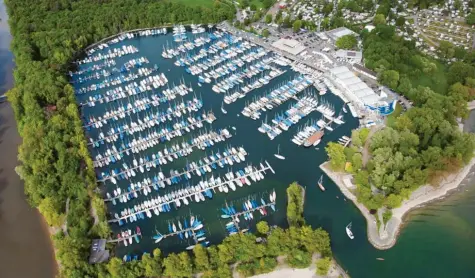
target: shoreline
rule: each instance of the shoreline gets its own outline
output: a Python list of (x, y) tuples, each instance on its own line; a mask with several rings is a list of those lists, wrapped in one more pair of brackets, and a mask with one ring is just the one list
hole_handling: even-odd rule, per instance
[(427, 185), (422, 186), (413, 192), (408, 200), (403, 201), (401, 206), (392, 210), (394, 215), (391, 218), (385, 225), (382, 222), (379, 231), (377, 226), (376, 219), (363, 204), (357, 202), (357, 198), (344, 183), (343, 179), (351, 178), (352, 174), (335, 172), (331, 170), (327, 167), (327, 162), (322, 163), (319, 167), (339, 188), (346, 198), (352, 200), (355, 206), (358, 208), (365, 218), (367, 223), (367, 237), (369, 242), (377, 249), (384, 250), (391, 248), (396, 244), (398, 236), (406, 221), (405, 217), (411, 211), (424, 206), (431, 202), (444, 198), (459, 187), (463, 182), (475, 169), (475, 157), (457, 173), (451, 174), (444, 178), (438, 187)]
[[(286, 278), (290, 277), (309, 278), (340, 278), (338, 277), (346, 278), (350, 277), (336, 261), (333, 257), (330, 268), (329, 269), (327, 275), (322, 276), (316, 274), (316, 261), (321, 257), (315, 253), (312, 257), (312, 262), (310, 266), (306, 268), (293, 268), (289, 266), (284, 262), (284, 258), (281, 256), (277, 257), (278, 264), (274, 270), (270, 272), (262, 274), (251, 276), (253, 278)], [(236, 271), (233, 276), (234, 278), (242, 277)]]

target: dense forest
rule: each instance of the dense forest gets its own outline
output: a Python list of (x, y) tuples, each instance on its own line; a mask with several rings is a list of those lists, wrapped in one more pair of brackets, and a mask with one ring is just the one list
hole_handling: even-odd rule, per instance
[(200, 245), (196, 246), (192, 252), (183, 252), (176, 254), (171, 254), (164, 258), (159, 249), (155, 249), (152, 256), (146, 253), (140, 261), (124, 263), (118, 258), (114, 258), (106, 265), (100, 265), (98, 270), (99, 277), (107, 277), (108, 273), (114, 277), (158, 277), (162, 275), (169, 277), (192, 277), (193, 274), (202, 273), (202, 277), (214, 277), (218, 278), (232, 277), (231, 265), (237, 263), (235, 270), (245, 277), (273, 271), (277, 265), (277, 256), (285, 256), (287, 264), (292, 267), (299, 268), (309, 267), (312, 262), (312, 253), (319, 253), (324, 257), (317, 264), (324, 275), (328, 269), (331, 258), (330, 240), (327, 232), (321, 229), (313, 230), (310, 226), (292, 227), (286, 230), (279, 228), (270, 228), (266, 222), (259, 222), (257, 225), (261, 243), (256, 243), (257, 237), (252, 234), (238, 234), (228, 237), (220, 245), (205, 248)]
[[(152, 27), (183, 22), (216, 22), (233, 18), (235, 11), (234, 7), (225, 1), (216, 1), (208, 7), (190, 6), (172, 1), (135, 0), (5, 0), (13, 39), (11, 47), (15, 57), (16, 67), (14, 73), (15, 87), (7, 94), (14, 110), (20, 134), (24, 140), (19, 150), (21, 165), (17, 167), (17, 171), (25, 183), (25, 191), (31, 205), (39, 208), (49, 225), (58, 226), (67, 221), (67, 235), (60, 232), (53, 237), (57, 257), (61, 263), (61, 274), (66, 277), (96, 277), (98, 269), (87, 264), (90, 239), (94, 237), (108, 237), (109, 228), (106, 222), (106, 211), (102, 199), (95, 194), (96, 183), (92, 162), (89, 155), (73, 90), (66, 77), (72, 61), (86, 46), (103, 38), (126, 30), (145, 27)], [(91, 215), (91, 205), (97, 216), (98, 223), (93, 226), (94, 221)], [(66, 202), (70, 208), (66, 214)]]
[[(369, 209), (375, 210), (384, 207), (391, 209), (400, 206), (402, 201), (410, 196), (413, 191), (422, 185), (430, 183), (437, 185), (443, 177), (458, 170), (470, 161), (475, 151), (474, 135), (460, 131), (456, 119), (468, 116), (467, 103), (475, 98), (475, 52), (465, 52), (459, 61), (448, 65), (425, 55), (418, 51), (413, 42), (407, 41), (395, 34), (394, 27), (379, 23), (371, 33), (363, 32), (364, 61), (366, 66), (378, 73), (379, 81), (413, 101), (414, 107), (399, 116), (394, 116), (387, 126), (373, 135), (369, 147), (371, 158), (364, 164), (357, 162), (358, 166), (351, 168), (357, 188), (358, 201), (363, 203)], [(342, 170), (350, 163), (354, 163), (347, 154), (352, 153), (364, 144), (359, 131), (355, 131), (352, 136), (355, 147), (345, 149), (330, 144), (327, 149), (333, 167)]]

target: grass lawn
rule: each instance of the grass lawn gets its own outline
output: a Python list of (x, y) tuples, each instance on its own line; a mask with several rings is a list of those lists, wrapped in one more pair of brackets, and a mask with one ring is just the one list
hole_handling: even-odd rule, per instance
[(213, 7), (215, 0), (172, 0), (174, 1), (172, 2), (185, 4), (191, 6), (201, 6), (211, 8)]
[(446, 66), (436, 61), (432, 60), (432, 62), (436, 63), (437, 67), (437, 71), (433, 73), (427, 74), (421, 74), (419, 77), (411, 78), (411, 81), (414, 88), (420, 85), (431, 88), (435, 92), (441, 94), (445, 94), (448, 88), (446, 72)]
[(402, 105), (398, 102), (397, 103), (394, 112), (387, 116), (387, 120), (386, 122), (388, 127), (393, 127), (397, 118), (401, 115), (403, 109)]

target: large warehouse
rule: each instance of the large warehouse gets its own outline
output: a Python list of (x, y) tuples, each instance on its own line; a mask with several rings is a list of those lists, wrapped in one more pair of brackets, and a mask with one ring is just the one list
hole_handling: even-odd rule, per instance
[(381, 114), (386, 115), (392, 113), (394, 109), (394, 101), (389, 102), (382, 100), (382, 98), (370, 88), (364, 82), (345, 66), (340, 66), (329, 70), (330, 76), (340, 87), (344, 89), (344, 93), (351, 102), (360, 106), (371, 110), (376, 111)]
[(383, 115), (387, 115), (393, 112), (395, 104), (395, 101), (390, 101), (390, 103), (384, 100), (376, 93), (365, 83), (351, 71), (345, 66), (341, 66), (330, 69), (329, 73), (331, 78), (343, 89), (346, 96), (350, 101), (360, 107), (375, 111)]

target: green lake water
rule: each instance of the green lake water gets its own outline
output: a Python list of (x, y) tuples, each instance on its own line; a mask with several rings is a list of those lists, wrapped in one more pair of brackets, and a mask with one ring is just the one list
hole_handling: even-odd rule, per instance
[[(357, 120), (349, 114), (345, 114), (345, 124), (326, 134), (319, 146), (320, 150), (301, 148), (290, 141), (297, 129), (309, 119), (317, 120), (322, 116), (315, 111), (272, 141), (265, 135), (257, 132), (261, 122), (237, 115), (252, 97), (261, 96), (297, 75), (289, 69), (286, 73), (234, 103), (224, 107), (229, 112), (226, 116), (219, 111), (224, 95), (213, 92), (210, 83), (197, 87), (197, 77), (186, 73), (183, 68), (173, 65), (174, 59), (166, 60), (161, 57), (163, 46), (171, 43), (171, 35), (155, 37), (137, 38), (111, 46), (136, 45), (140, 52), (116, 59), (118, 67), (129, 59), (144, 56), (151, 61), (146, 67), (152, 67), (155, 63), (167, 77), (171, 86), (183, 78), (188, 86), (191, 82), (196, 96), (201, 97), (204, 103), (203, 111), (213, 110), (218, 119), (211, 125), (205, 124), (207, 130), (235, 126), (232, 139), (217, 144), (205, 152), (223, 150), (225, 146), (243, 146), (249, 154), (246, 158), (246, 162), (214, 171), (213, 174), (223, 176), (227, 169), (239, 170), (250, 163), (256, 166), (266, 159), (277, 174), (267, 173), (265, 180), (245, 186), (227, 194), (217, 192), (211, 200), (181, 207), (177, 210), (120, 227), (113, 222), (111, 226), (115, 234), (124, 229), (134, 229), (139, 225), (143, 235), (141, 243), (126, 247), (119, 243), (116, 252), (118, 256), (140, 254), (159, 248), (166, 252), (183, 251), (190, 243), (177, 238), (166, 238), (158, 244), (154, 244), (151, 238), (156, 230), (166, 234), (169, 221), (181, 220), (191, 214), (197, 216), (205, 226), (207, 239), (213, 244), (219, 243), (226, 235), (224, 224), (229, 221), (220, 220), (221, 210), (225, 202), (232, 203), (240, 210), (243, 201), (250, 197), (259, 199), (263, 197), (268, 201), (268, 194), (275, 189), (277, 196), (277, 211), (261, 218), (256, 212), (254, 221), (241, 223), (253, 229), (256, 222), (262, 219), (273, 225), (286, 226), (285, 214), (286, 204), (285, 189), (290, 182), (297, 181), (306, 187), (305, 214), (306, 221), (315, 228), (322, 227), (330, 233), (334, 255), (343, 268), (353, 277), (473, 277), (475, 252), (475, 219), (473, 215), (475, 192), (472, 185), (466, 194), (455, 194), (443, 201), (412, 213), (408, 224), (402, 231), (396, 246), (386, 251), (378, 251), (367, 241), (365, 220), (353, 204), (345, 200), (335, 185), (324, 175), (325, 193), (321, 192), (316, 184), (322, 173), (318, 166), (328, 159), (323, 148), (330, 141), (335, 141), (343, 135), (349, 136), (352, 129), (357, 128)], [(328, 93), (318, 98), (333, 104), (336, 111), (340, 111), (343, 102), (332, 94)], [(171, 169), (181, 170), (185, 163), (185, 157), (161, 167), (165, 175)], [(267, 113), (269, 120), (279, 113), (285, 111), (295, 100), (291, 100)], [(100, 114), (108, 105), (98, 105), (93, 108), (83, 108), (84, 116)], [(134, 203), (130, 201), (125, 204), (112, 205), (108, 203), (109, 212), (114, 213)], [(345, 227), (349, 222), (353, 223), (354, 240), (350, 240), (345, 233)], [(187, 159), (192, 162), (205, 155), (203, 151), (194, 151)], [(274, 157), (278, 144), (286, 160), (279, 160)], [(183, 182), (178, 185), (167, 186), (160, 194), (187, 184)], [(110, 182), (106, 182), (105, 191), (111, 192), (115, 186)], [(193, 175), (190, 184), (195, 184), (201, 179)], [(81, 102), (92, 93), (77, 96)], [(163, 150), (164, 144), (159, 144), (153, 151)], [(92, 130), (89, 134), (96, 138), (98, 130)], [(384, 257), (386, 261), (376, 261), (375, 257)], [(183, 99), (190, 99), (194, 96), (190, 94)], [(158, 192), (152, 191), (151, 196), (156, 196)], [(166, 105), (161, 104), (158, 109), (163, 109)], [(132, 162), (131, 156), (124, 161)], [(144, 151), (151, 156), (151, 150)], [(138, 200), (145, 200), (142, 194)], [(128, 184), (120, 181), (121, 185)]]

